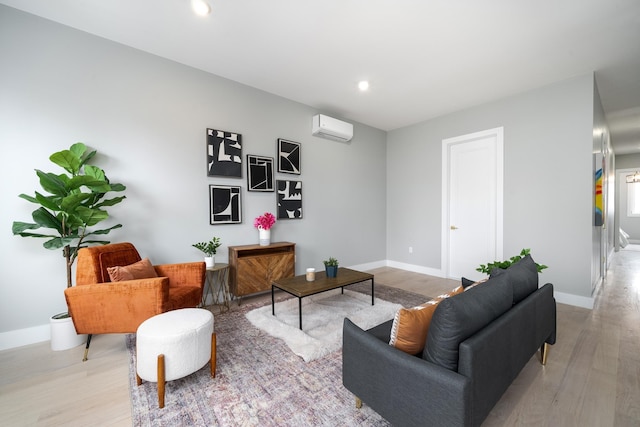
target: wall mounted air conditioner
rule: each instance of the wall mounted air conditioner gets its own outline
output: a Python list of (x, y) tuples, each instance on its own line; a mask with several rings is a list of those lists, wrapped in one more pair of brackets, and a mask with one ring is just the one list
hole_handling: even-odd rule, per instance
[(314, 116), (313, 115), (312, 130), (312, 135), (340, 142), (346, 142), (351, 140), (353, 136), (353, 125), (349, 123), (324, 115), (319, 114)]

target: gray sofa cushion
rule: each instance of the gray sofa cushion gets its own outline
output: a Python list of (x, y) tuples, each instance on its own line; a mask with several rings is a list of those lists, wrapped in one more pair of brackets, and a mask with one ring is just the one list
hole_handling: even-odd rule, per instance
[(516, 304), (521, 301), (537, 289), (538, 289), (538, 273), (536, 264), (529, 254), (506, 269), (494, 269), (491, 273), (491, 278), (504, 275), (513, 287), (513, 304)]
[(462, 277), (461, 280), (461, 284), (465, 289), (470, 286), (474, 284), (475, 282), (475, 281), (468, 279), (464, 277)]
[(378, 339), (387, 343), (389, 342), (390, 338), (391, 331), (393, 323), (393, 319), (388, 321), (367, 330), (368, 333), (372, 335)]
[(434, 313), (428, 333), (426, 345), (422, 355), (423, 359), (454, 371), (458, 370), (458, 353), (460, 343), (485, 326), (512, 307), (513, 291), (506, 275), (499, 275), (490, 279), (486, 282), (460, 294), (443, 300), (438, 306)]

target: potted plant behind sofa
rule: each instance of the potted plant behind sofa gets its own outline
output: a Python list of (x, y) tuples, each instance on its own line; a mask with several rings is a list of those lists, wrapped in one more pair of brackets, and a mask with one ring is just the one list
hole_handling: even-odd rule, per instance
[(205, 256), (204, 259), (207, 268), (212, 268), (215, 264), (215, 256), (217, 252), (217, 248), (221, 246), (220, 238), (214, 236), (209, 242), (201, 242), (191, 245), (203, 252)]
[[(486, 264), (482, 264), (475, 270), (485, 274), (490, 275), (495, 268), (506, 269), (513, 264), (519, 261), (526, 256), (530, 254), (530, 249), (525, 247), (520, 253), (520, 254), (512, 257), (508, 260), (502, 261), (496, 261)], [(548, 266), (536, 263), (538, 274), (548, 267)]]
[(339, 264), (337, 259), (332, 257), (331, 256), (328, 260), (324, 260), (323, 262), (325, 266), (326, 277), (330, 278), (334, 278), (337, 276), (337, 272)]
[[(80, 142), (72, 145), (69, 149), (54, 153), (48, 158), (55, 164), (63, 168), (67, 173), (58, 174), (36, 170), (43, 192), (36, 191), (34, 196), (21, 194), (18, 196), (39, 206), (32, 213), (33, 223), (14, 221), (12, 225), (13, 235), (47, 239), (43, 244), (44, 249), (53, 250), (61, 249), (66, 263), (67, 287), (72, 287), (72, 267), (80, 248), (95, 244), (106, 244), (110, 241), (95, 240), (95, 236), (108, 234), (113, 229), (122, 228), (121, 223), (99, 231), (88, 229), (109, 218), (108, 212), (103, 208), (120, 203), (126, 196), (120, 196), (105, 200), (106, 193), (125, 191), (125, 185), (110, 182), (103, 170), (87, 163), (95, 156), (96, 150), (88, 153), (86, 145)], [(70, 328), (74, 335), (76, 333), (68, 313), (60, 313), (51, 318), (52, 331), (51, 344), (53, 350), (61, 350), (82, 344), (84, 340), (80, 335), (69, 339), (62, 337), (62, 342), (58, 341), (60, 328)], [(31, 230), (47, 229), (39, 233)]]

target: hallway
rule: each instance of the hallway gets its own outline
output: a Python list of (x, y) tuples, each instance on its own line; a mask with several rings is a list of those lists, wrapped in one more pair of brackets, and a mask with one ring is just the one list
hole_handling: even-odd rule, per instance
[[(541, 425), (550, 426), (640, 426), (640, 251), (626, 250), (614, 253), (606, 280), (599, 289), (593, 311), (558, 303), (558, 328), (556, 345), (551, 347), (548, 362), (541, 373), (538, 362), (530, 361), (488, 417), (483, 426)], [(544, 284), (544, 272), (540, 276), (540, 282)]]

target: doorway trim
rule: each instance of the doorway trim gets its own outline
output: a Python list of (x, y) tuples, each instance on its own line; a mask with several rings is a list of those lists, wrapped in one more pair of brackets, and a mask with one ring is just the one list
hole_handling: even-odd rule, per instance
[[(497, 259), (502, 259), (503, 255), (503, 231), (504, 165), (504, 156), (503, 152), (504, 140), (504, 126), (463, 135), (442, 140), (442, 187), (441, 191), (442, 197), (441, 205), (442, 209), (441, 226), (441, 270), (444, 277), (449, 278), (450, 274), (449, 268), (450, 262), (449, 255), (450, 229), (450, 196), (449, 177), (450, 147), (457, 144), (462, 144), (484, 138), (491, 137), (495, 140), (496, 156), (496, 165), (498, 172), (496, 179), (496, 233), (495, 237), (496, 245), (496, 253)], [(483, 170), (480, 166), (477, 170), (481, 171)]]

